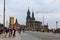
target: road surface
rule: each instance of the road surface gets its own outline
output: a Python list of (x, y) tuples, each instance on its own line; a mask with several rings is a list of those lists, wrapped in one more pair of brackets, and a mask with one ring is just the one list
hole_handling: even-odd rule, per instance
[(42, 40), (40, 39), (39, 39), (27, 33), (22, 33), (21, 36), (22, 34), (21, 39), (22, 40)]
[(16, 31), (16, 37), (12, 37), (10, 38), (6, 37), (6, 39), (4, 36), (0, 35), (0, 40), (60, 40), (60, 34), (56, 34), (52, 33), (42, 32), (31, 31), (28, 31), (24, 32), (23, 34), (23, 32), (20, 34), (19, 35)]
[(33, 31), (29, 32), (22, 33), (22, 39), (25, 40), (60, 40), (60, 34), (49, 33), (45, 32), (33, 32), (35, 31), (31, 32)]

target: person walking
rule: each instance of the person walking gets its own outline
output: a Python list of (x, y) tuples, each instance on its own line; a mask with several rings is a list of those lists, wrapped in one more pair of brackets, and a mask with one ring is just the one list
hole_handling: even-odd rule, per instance
[(21, 29), (17, 30), (19, 31), (19, 34), (21, 34)]
[(9, 28), (9, 37), (13, 36), (12, 35), (12, 28)]
[(16, 35), (16, 29), (17, 28), (13, 27), (13, 37), (17, 36)]
[(9, 31), (8, 28), (6, 28), (5, 31), (5, 36), (6, 38)]

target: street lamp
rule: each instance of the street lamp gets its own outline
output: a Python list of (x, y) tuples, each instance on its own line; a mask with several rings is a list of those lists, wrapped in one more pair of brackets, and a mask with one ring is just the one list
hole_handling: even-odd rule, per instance
[(56, 30), (58, 26), (58, 21), (56, 21)]
[(3, 13), (4, 11), (3, 18), (3, 24), (5, 28), (5, 0), (4, 1), (4, 8)]
[(43, 15), (43, 22), (42, 26), (43, 24), (43, 29), (41, 30), (44, 30), (44, 13)]

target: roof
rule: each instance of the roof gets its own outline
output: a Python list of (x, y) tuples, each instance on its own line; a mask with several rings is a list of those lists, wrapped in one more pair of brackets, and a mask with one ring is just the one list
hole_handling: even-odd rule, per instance
[(39, 23), (43, 23), (39, 21), (34, 21), (36, 20), (32, 21), (29, 22), (33, 23), (31, 22)]

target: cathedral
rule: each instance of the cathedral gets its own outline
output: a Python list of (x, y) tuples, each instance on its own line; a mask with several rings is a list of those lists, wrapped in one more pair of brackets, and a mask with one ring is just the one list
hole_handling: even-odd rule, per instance
[(34, 16), (34, 12), (32, 12), (32, 17), (29, 15), (31, 14), (29, 9), (28, 8), (26, 19), (26, 28), (24, 29), (29, 30), (37, 30), (42, 31), (42, 29), (47, 31), (48, 27), (48, 25), (44, 25), (43, 27), (42, 22), (38, 21), (36, 21)]

